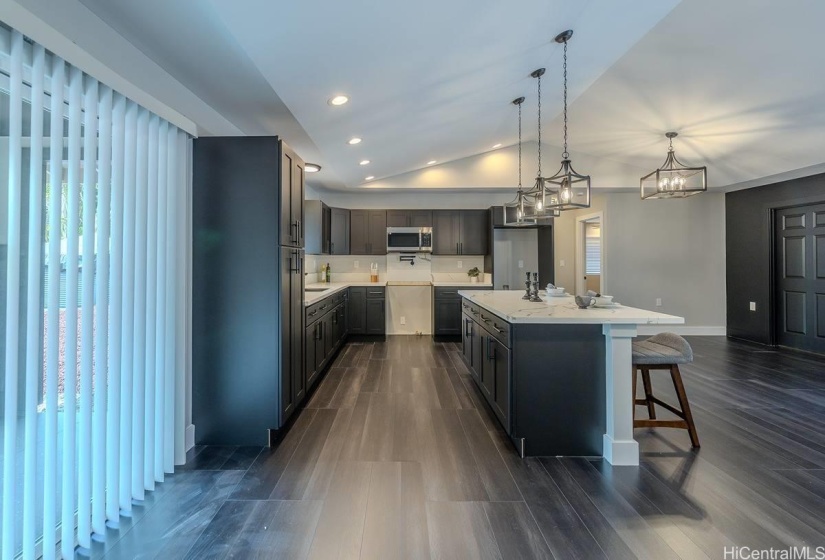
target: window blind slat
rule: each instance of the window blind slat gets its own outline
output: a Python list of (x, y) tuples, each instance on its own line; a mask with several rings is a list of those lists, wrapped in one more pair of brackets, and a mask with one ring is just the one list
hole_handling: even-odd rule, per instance
[(99, 112), (98, 195), (97, 218), (98, 234), (96, 238), (96, 260), (95, 351), (93, 428), (92, 495), (92, 531), (99, 535), (104, 535), (106, 530), (106, 464), (107, 436), (106, 425), (108, 414), (108, 379), (110, 370), (108, 366), (109, 322), (108, 318), (109, 306), (109, 285), (111, 210), (112, 103), (113, 98), (111, 89), (103, 85), (100, 89)]
[(185, 430), (183, 409), (179, 408), (180, 401), (179, 397), (182, 391), (179, 374), (177, 349), (178, 339), (178, 325), (176, 319), (178, 298), (178, 255), (176, 249), (178, 234), (178, 222), (183, 221), (174, 219), (177, 213), (180, 178), (179, 167), (175, 164), (181, 157), (176, 129), (170, 128), (168, 132), (168, 142), (169, 162), (167, 166), (167, 235), (166, 258), (167, 285), (166, 304), (166, 359), (165, 374), (167, 378), (167, 397), (166, 412), (170, 419), (170, 428), (166, 434), (168, 439), (171, 465), (167, 463), (167, 472), (174, 472), (174, 464), (182, 464), (185, 460), (185, 451), (181, 454), (183, 431), (181, 427)]
[(138, 111), (137, 129), (135, 191), (135, 249), (133, 257), (134, 261), (134, 308), (133, 315), (134, 325), (132, 415), (132, 499), (143, 500), (145, 492), (143, 472), (144, 468), (145, 407), (146, 359), (146, 302), (147, 258), (147, 207), (148, 123), (149, 113), (140, 107)]
[(146, 295), (145, 316), (145, 363), (144, 440), (144, 455), (143, 482), (145, 490), (153, 490), (155, 486), (155, 423), (157, 414), (155, 407), (156, 378), (155, 373), (156, 341), (157, 270), (158, 226), (157, 204), (158, 192), (157, 188), (158, 166), (158, 135), (159, 119), (155, 116), (151, 116), (148, 127), (147, 202)]
[(94, 318), (95, 237), (96, 233), (97, 129), (98, 84), (96, 80), (87, 77), (83, 93), (82, 216), (83, 220), (82, 247), (82, 271), (80, 361), (80, 389), (78, 443), (78, 543), (85, 549), (91, 549), (92, 420)]
[(29, 167), (29, 208), (26, 322), (27, 327), (26, 340), (25, 440), (24, 447), (23, 533), (22, 550), (24, 557), (33, 558), (36, 554), (38, 504), (37, 499), (38, 469), (37, 458), (38, 442), (37, 409), (40, 392), (39, 381), (43, 361), (42, 326), (43, 314), (41, 305), (43, 228), (43, 125), (45, 50), (41, 45), (34, 44), (32, 55), (31, 112), (31, 143)]
[(77, 466), (75, 452), (77, 445), (77, 406), (76, 389), (78, 377), (77, 359), (78, 355), (78, 305), (80, 206), (81, 112), (83, 74), (77, 67), (71, 67), (69, 85), (68, 187), (67, 192), (66, 286), (64, 370), (63, 450), (62, 465), (61, 552), (67, 558), (74, 554), (75, 540), (75, 511), (77, 503)]
[(167, 210), (167, 173), (169, 126), (165, 121), (160, 124), (158, 131), (157, 205), (156, 212), (158, 218), (157, 259), (156, 281), (157, 287), (155, 312), (156, 332), (155, 372), (156, 380), (155, 408), (157, 413), (155, 428), (155, 460), (154, 471), (156, 480), (163, 481), (165, 472), (166, 443), (172, 424), (167, 424), (169, 417), (166, 407), (166, 397), (167, 391), (165, 370), (166, 366), (166, 318), (167, 270), (166, 256), (168, 219)]
[[(44, 527), (57, 528), (58, 490), (57, 472), (58, 454), (58, 400), (59, 350), (60, 334), (59, 330), (60, 302), (61, 252), (62, 177), (63, 145), (63, 96), (65, 80), (65, 61), (53, 55), (51, 77), (49, 167), (49, 193), (48, 214), (49, 226), (48, 265), (47, 329), (46, 354), (47, 369), (46, 373), (44, 475)], [(43, 555), (46, 560), (54, 558), (57, 544), (56, 530), (43, 530)]]
[(16, 464), (18, 405), (19, 354), (20, 275), (22, 194), (21, 183), (22, 136), (23, 36), (14, 30), (11, 39), (10, 105), (9, 136), (8, 214), (7, 229), (7, 277), (5, 331), (5, 384), (3, 457), (3, 496), (2, 513), (4, 522), (2, 529), (2, 557), (13, 558), (16, 546), (15, 520)]

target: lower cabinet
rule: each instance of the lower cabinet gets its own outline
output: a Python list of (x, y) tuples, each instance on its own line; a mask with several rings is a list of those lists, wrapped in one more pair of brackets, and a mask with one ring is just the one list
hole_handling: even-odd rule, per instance
[(487, 287), (480, 287), (469, 286), (455, 287), (437, 286), (433, 288), (433, 308), (432, 313), (433, 321), (432, 330), (434, 338), (439, 339), (459, 340), (463, 337), (462, 332), (463, 318), (462, 320), (463, 305), (462, 298), (459, 294), (459, 290), (476, 290), (491, 289)]
[(366, 334), (371, 335), (385, 335), (386, 327), (385, 299), (366, 299)]
[(386, 289), (382, 286), (359, 286), (349, 288), (349, 301), (347, 307), (347, 317), (348, 333), (355, 335), (386, 336)]
[(462, 352), (463, 358), (470, 371), (472, 377), (508, 434), (511, 430), (512, 363), (509, 342), (509, 329), (504, 329), (505, 325), (498, 320), (494, 322), (487, 318), (486, 322), (482, 318), (482, 314), (476, 306), (463, 299), (462, 332)]
[(347, 334), (346, 324), (348, 293), (342, 292), (331, 296), (309, 307), (307, 313), (307, 326), (305, 330), (304, 345), (306, 387), (311, 390), (318, 381), (320, 376), (341, 345), (345, 342)]
[(349, 287), (349, 295), (347, 319), (347, 329), (350, 334), (361, 335), (366, 334), (366, 287)]

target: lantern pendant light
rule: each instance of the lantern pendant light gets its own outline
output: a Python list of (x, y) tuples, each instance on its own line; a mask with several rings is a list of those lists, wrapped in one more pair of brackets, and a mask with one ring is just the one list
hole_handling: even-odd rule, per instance
[(542, 147), (541, 134), (541, 78), (545, 72), (545, 68), (539, 68), (531, 73), (531, 77), (537, 78), (537, 127), (538, 131), (537, 154), (537, 161), (538, 169), (535, 183), (532, 189), (526, 192), (525, 196), (532, 204), (535, 209), (536, 220), (547, 220), (554, 217), (558, 217), (560, 214), (557, 210), (548, 208), (546, 202), (545, 180), (542, 176), (541, 163), (541, 151)]
[(518, 187), (516, 198), (503, 206), (504, 217), (504, 225), (509, 226), (528, 226), (537, 224), (535, 203), (531, 198), (526, 195), (522, 188), (522, 103), (526, 100), (523, 96), (512, 101), (518, 108)]
[(678, 132), (667, 132), (665, 136), (669, 139), (670, 143), (668, 152), (665, 162), (660, 168), (641, 178), (640, 183), (641, 199), (661, 198), (683, 198), (707, 191), (707, 167), (689, 167), (683, 164), (676, 158), (672, 139), (678, 136)]
[(567, 72), (567, 50), (568, 42), (574, 33), (571, 29), (556, 35), (555, 42), (564, 44), (563, 58), (564, 98), (563, 96), (564, 148), (560, 169), (551, 177), (542, 179), (543, 187), (544, 207), (548, 210), (564, 210), (590, 207), (591, 192), (590, 181), (590, 176), (577, 173), (572, 166), (568, 150), (568, 114), (567, 99), (568, 95)]

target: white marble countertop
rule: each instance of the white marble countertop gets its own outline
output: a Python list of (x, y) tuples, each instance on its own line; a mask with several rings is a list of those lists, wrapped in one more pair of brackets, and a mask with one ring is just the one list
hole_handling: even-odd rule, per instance
[(451, 281), (431, 281), (432, 286), (439, 287), (481, 287), (492, 288), (492, 283), (486, 282), (482, 282), (472, 283), (468, 281), (461, 282)]
[(609, 308), (598, 308), (578, 309), (573, 296), (553, 297), (541, 295), (542, 303), (530, 302), (522, 299), (523, 291), (491, 291), (459, 291), (459, 294), (510, 323), (522, 323), (601, 324), (607, 323), (616, 324), (683, 324), (685, 318), (621, 305)]
[(384, 287), (387, 283), (386, 281), (372, 282), (368, 281), (354, 281), (342, 282), (320, 283), (310, 283), (305, 285), (305, 290), (310, 289), (326, 288), (322, 291), (305, 291), (304, 296), (304, 305), (310, 305), (327, 297), (350, 287)]

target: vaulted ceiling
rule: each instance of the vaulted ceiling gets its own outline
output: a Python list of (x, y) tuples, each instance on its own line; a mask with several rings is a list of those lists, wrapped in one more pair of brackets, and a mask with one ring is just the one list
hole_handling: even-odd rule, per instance
[[(536, 81), (528, 76), (534, 68), (547, 67), (543, 85), (543, 167), (552, 174), (558, 164), (561, 132), (561, 48), (552, 38), (567, 27), (576, 30), (570, 45), (571, 151), (578, 169), (592, 173), (595, 187), (628, 188), (638, 184), (639, 173), (659, 166), (666, 152), (665, 131), (680, 131), (676, 144), (680, 159), (708, 165), (711, 188), (731, 187), (763, 177), (814, 167), (825, 162), (825, 113), (817, 105), (825, 96), (825, 60), (819, 24), (825, 20), (825, 4), (816, 0), (714, 0), (524, 0), (516, 3), (497, 0), (426, 0), (399, 2), (305, 0), (287, 3), (256, 0), (81, 0), (90, 9), (245, 134), (280, 134), (306, 159), (324, 166), (311, 180), (315, 187), (332, 189), (399, 188), (491, 188), (512, 186), (515, 180), (516, 109), (509, 101), (524, 94), (524, 130), (530, 156), (525, 162), (525, 183), (536, 169)], [(335, 108), (326, 101), (338, 92), (350, 96), (350, 103)], [(353, 135), (364, 139), (355, 147), (346, 143)]]

